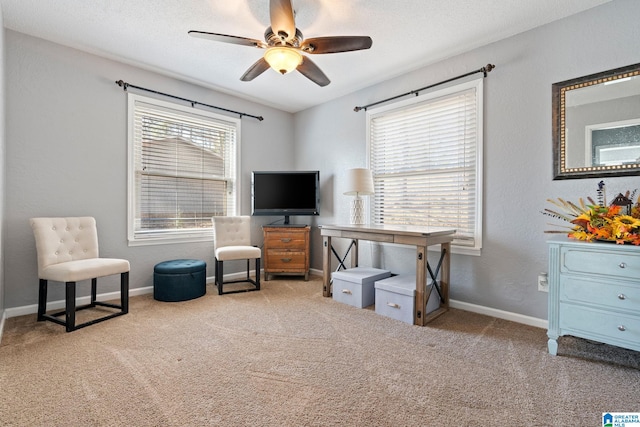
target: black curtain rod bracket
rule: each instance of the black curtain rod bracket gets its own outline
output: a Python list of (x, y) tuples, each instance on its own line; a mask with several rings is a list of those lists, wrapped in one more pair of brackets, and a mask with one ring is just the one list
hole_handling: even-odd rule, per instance
[(216, 106), (195, 101), (161, 92), (146, 88), (130, 84), (122, 80), (118, 80), (114, 82), (126, 91), (131, 87), (140, 90), (179, 100), (190, 103), (193, 109), (196, 105), (199, 105), (223, 111), (230, 113), (239, 115), (240, 119), (244, 116), (253, 118), (263, 122), (264, 118), (261, 116), (257, 116), (228, 109)]
[(417, 96), (423, 91), (439, 85), (440, 85), (472, 75), (478, 73), (483, 73), (485, 79), (490, 71), (491, 72), (496, 66), (492, 64), (487, 64), (487, 65), (477, 70), (433, 84), (395, 96), (379, 101), (363, 106), (357, 106), (353, 109), (356, 113), (362, 110), (366, 110), (371, 107), (406, 96), (411, 95)]

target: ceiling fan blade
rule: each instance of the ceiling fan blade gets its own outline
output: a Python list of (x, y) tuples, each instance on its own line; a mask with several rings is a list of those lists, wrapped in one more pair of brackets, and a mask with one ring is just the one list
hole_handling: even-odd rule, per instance
[(293, 10), (291, 0), (270, 0), (270, 12), (271, 28), (274, 34), (278, 36), (283, 41), (291, 41), (296, 35), (296, 29)]
[(305, 52), (313, 54), (322, 54), (343, 52), (369, 49), (372, 45), (372, 39), (367, 36), (335, 36), (333, 37), (320, 37), (307, 39), (302, 43), (301, 48)]
[(316, 64), (307, 57), (303, 57), (303, 62), (296, 68), (299, 72), (312, 81), (322, 87), (326, 86), (330, 83), (329, 79)]
[(235, 44), (253, 47), (263, 48), (267, 47), (265, 43), (259, 40), (236, 36), (214, 33), (198, 31), (191, 30), (187, 32), (191, 36), (204, 39), (220, 42)]
[(251, 66), (243, 75), (240, 79), (242, 81), (250, 81), (257, 77), (265, 71), (270, 67), (266, 60), (263, 58), (261, 58)]

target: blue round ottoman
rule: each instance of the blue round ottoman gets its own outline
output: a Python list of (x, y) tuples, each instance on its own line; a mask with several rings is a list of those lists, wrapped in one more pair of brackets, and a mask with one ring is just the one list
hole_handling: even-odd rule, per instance
[(154, 266), (154, 299), (161, 301), (175, 302), (189, 300), (203, 296), (206, 292), (206, 264), (204, 261), (191, 259), (181, 259), (162, 262)]

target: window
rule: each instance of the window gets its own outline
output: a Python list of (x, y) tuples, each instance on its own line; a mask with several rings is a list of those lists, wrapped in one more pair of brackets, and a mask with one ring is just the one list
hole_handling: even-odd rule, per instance
[(129, 164), (128, 237), (130, 245), (152, 244), (210, 240), (212, 235), (211, 216), (236, 215), (238, 185), (238, 161), (237, 156), (240, 131), (240, 120), (133, 94), (128, 94), (129, 112)]
[(452, 248), (456, 253), (479, 254), (482, 234), (482, 79), (478, 79), (367, 112), (369, 166), (373, 173), (375, 192), (370, 201), (371, 223), (380, 224), (393, 224), (457, 228)]

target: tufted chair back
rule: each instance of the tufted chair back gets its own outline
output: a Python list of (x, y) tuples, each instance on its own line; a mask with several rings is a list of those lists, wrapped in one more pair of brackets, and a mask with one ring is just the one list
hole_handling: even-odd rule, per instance
[(250, 216), (236, 216), (234, 217), (213, 217), (212, 222), (213, 222), (214, 240), (216, 249), (229, 246), (251, 246), (251, 241)]
[(93, 217), (75, 217), (71, 218), (34, 218), (30, 220), (36, 242), (38, 271), (41, 278), (45, 268), (51, 265), (66, 262), (85, 259), (98, 258), (99, 254), (96, 222)]

